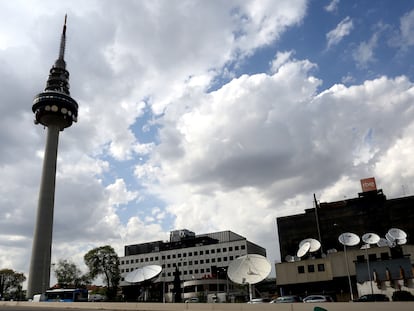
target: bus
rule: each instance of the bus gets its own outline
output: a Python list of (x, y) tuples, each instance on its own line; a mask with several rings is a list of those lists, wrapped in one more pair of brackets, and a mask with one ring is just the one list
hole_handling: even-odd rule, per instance
[(45, 294), (46, 301), (51, 302), (87, 302), (88, 300), (88, 290), (86, 289), (53, 289), (51, 290), (47, 290)]

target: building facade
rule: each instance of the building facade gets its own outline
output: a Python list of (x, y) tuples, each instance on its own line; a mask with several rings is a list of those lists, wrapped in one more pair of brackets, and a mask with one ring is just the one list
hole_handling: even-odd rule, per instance
[[(120, 286), (124, 288), (124, 292), (128, 292), (128, 287), (133, 287), (137, 285), (126, 282), (124, 278), (127, 274), (137, 269), (150, 265), (158, 265), (162, 267), (160, 275), (154, 280), (154, 284), (163, 284), (161, 290), (163, 293), (167, 292), (166, 298), (170, 297), (176, 271), (178, 271), (179, 277), (181, 282), (200, 280), (194, 284), (190, 284), (184, 293), (183, 298), (191, 297), (198, 294), (201, 288), (210, 292), (224, 292), (228, 291), (228, 282), (226, 278), (226, 272), (230, 262), (239, 257), (248, 254), (258, 254), (266, 257), (266, 249), (249, 241), (244, 237), (231, 231), (223, 231), (198, 235), (186, 229), (171, 231), (169, 242), (159, 241), (130, 245), (125, 246), (125, 256), (120, 258), (120, 267), (122, 278)], [(189, 290), (193, 287), (195, 292)]]
[[(414, 196), (410, 196), (388, 200), (381, 189), (363, 187), (363, 192), (359, 193), (358, 197), (329, 203), (319, 203), (315, 201), (315, 208), (306, 209), (305, 213), (278, 218), (277, 222), (282, 263), (276, 264), (277, 287), (280, 293), (305, 295), (316, 293), (323, 293), (330, 294), (340, 300), (348, 300), (360, 295), (373, 293), (383, 293), (390, 296), (395, 289), (403, 289), (412, 290), (413, 264), (411, 257), (414, 247), (410, 242), (414, 234)], [(403, 245), (394, 245), (390, 247), (386, 245), (371, 245), (367, 248), (362, 241), (356, 246), (345, 249), (338, 239), (343, 232), (351, 232), (361, 237), (366, 233), (376, 233), (381, 237), (385, 237), (390, 228), (398, 228), (407, 233), (407, 238)], [(310, 238), (320, 241), (321, 247), (317, 251), (307, 254), (301, 258), (297, 256), (300, 242)]]

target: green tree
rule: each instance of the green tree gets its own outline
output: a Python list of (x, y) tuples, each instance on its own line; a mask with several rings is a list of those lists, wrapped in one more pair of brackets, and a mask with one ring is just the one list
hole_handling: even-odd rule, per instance
[(76, 265), (76, 264), (67, 260), (60, 259), (54, 266), (53, 270), (59, 286), (64, 288), (67, 287), (73, 287), (77, 288), (81, 287), (87, 283), (86, 277), (82, 275), (81, 271)]
[(106, 282), (108, 291), (107, 290), (107, 295), (108, 299), (113, 300), (116, 296), (116, 294), (120, 279), (119, 262), (119, 257), (111, 246), (107, 245), (90, 250), (84, 257), (84, 260), (89, 270), (89, 276), (93, 279), (100, 275), (103, 276)]
[(23, 273), (19, 273), (11, 269), (2, 269), (0, 272), (0, 297), (7, 299), (13, 298), (14, 299), (21, 297), (22, 288), (22, 284), (26, 279)]

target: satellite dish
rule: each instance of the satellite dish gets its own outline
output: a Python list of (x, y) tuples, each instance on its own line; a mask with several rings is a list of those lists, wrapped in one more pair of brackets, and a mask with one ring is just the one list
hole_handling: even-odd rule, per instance
[(339, 242), (345, 246), (354, 246), (358, 244), (359, 244), (360, 240), (359, 236), (355, 234), (350, 232), (345, 232), (347, 233), (343, 233), (338, 237)]
[(151, 279), (157, 276), (162, 270), (161, 266), (157, 265), (149, 265), (141, 268), (139, 268), (130, 272), (126, 275), (125, 280), (126, 281), (130, 283), (136, 283), (143, 282), (143, 281)]
[(364, 244), (359, 248), (362, 249), (369, 249), (370, 248), (370, 244)]
[(391, 228), (388, 232), (389, 235), (395, 240), (400, 240), (405, 239), (407, 238), (407, 234), (402, 230), (397, 228)]
[(299, 248), (301, 248), (305, 243), (309, 242), (310, 244), (309, 252), (314, 252), (320, 249), (321, 245), (321, 244), (318, 240), (311, 238), (310, 238), (302, 240), (299, 244)]
[(294, 256), (290, 255), (286, 255), (288, 256), (285, 256), (285, 261), (288, 262), (294, 262), (295, 260)]
[(380, 237), (377, 234), (373, 233), (365, 233), (362, 237), (362, 241), (367, 244), (376, 244), (380, 241)]
[(310, 245), (311, 246), (310, 242), (306, 242), (302, 244), (297, 252), (297, 256), (299, 257), (303, 257), (310, 249)]
[(397, 241), (398, 246), (399, 245), (403, 245), (407, 243), (407, 239), (400, 239), (398, 240)]
[(296, 262), (301, 261), (301, 258), (297, 256), (294, 256), (294, 261)]
[(271, 269), (271, 265), (269, 261), (263, 256), (256, 254), (247, 254), (236, 259), (232, 261), (229, 265), (227, 273), (229, 278), (234, 282), (240, 284), (255, 284), (261, 281), (267, 277), (270, 273)]
[(379, 238), (381, 239), (377, 242), (377, 246), (380, 247), (385, 247), (390, 246), (389, 241), (385, 238)]

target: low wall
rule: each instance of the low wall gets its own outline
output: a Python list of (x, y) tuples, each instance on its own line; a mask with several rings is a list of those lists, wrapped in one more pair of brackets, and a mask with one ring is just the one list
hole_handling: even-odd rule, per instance
[(164, 303), (101, 303), (97, 302), (81, 303), (63, 303), (41, 302), (12, 302), (0, 301), (0, 306), (34, 307), (38, 307), (44, 310), (48, 308), (103, 310), (122, 310), (126, 311), (130, 310), (149, 311), (179, 311), (183, 310), (196, 311), (259, 311), (313, 311), (316, 306), (321, 307), (329, 311), (387, 311), (391, 310), (406, 311), (414, 311), (414, 302), (368, 302), (360, 303), (346, 302), (324, 303), (305, 303), (283, 304), (269, 304), (265, 303), (261, 304), (233, 303)]

